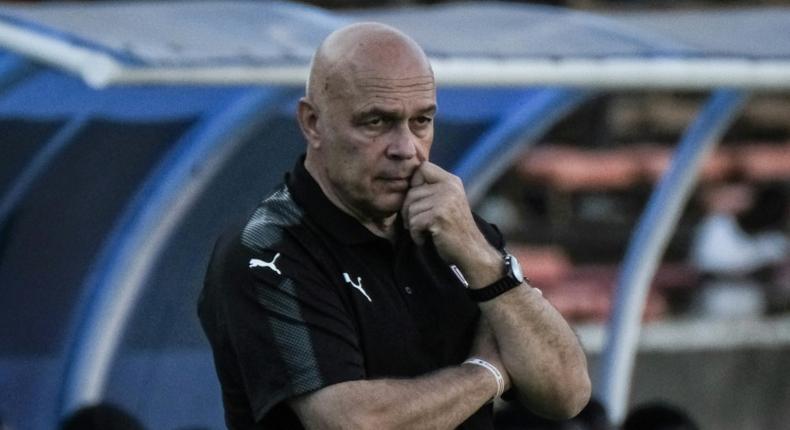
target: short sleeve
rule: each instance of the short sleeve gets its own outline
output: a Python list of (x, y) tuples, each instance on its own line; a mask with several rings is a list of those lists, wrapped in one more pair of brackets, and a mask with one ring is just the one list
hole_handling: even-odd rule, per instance
[(503, 249), (505, 245), (504, 237), (496, 225), (489, 223), (482, 218), (475, 214), (473, 214), (474, 220), (478, 228), (484, 236), (489, 243), (493, 246), (498, 249)]
[(247, 272), (227, 310), (228, 331), (238, 362), (242, 379), (256, 420), (261, 420), (277, 404), (289, 398), (341, 382), (365, 378), (364, 363), (352, 317), (337, 288), (320, 276), (321, 270), (282, 252), (268, 251), (250, 252), (249, 259), (241, 269)]

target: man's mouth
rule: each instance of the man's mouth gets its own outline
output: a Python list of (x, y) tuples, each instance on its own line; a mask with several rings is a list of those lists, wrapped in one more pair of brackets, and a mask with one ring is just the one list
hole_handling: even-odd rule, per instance
[(394, 176), (392, 177), (384, 177), (378, 178), (389, 186), (393, 188), (400, 189), (408, 189), (409, 187), (410, 177), (405, 177)]

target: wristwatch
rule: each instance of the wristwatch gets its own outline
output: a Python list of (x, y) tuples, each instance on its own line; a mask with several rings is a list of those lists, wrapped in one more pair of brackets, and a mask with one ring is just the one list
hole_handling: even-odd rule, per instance
[(520, 265), (517, 259), (511, 254), (503, 249), (503, 257), (505, 265), (505, 276), (483, 288), (477, 289), (468, 288), (467, 291), (472, 300), (479, 302), (484, 302), (492, 299), (522, 284), (525, 279)]

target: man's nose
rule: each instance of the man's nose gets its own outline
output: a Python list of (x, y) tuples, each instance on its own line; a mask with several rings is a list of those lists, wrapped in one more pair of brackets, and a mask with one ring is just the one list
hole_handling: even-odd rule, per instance
[(400, 159), (410, 159), (418, 155), (418, 150), (419, 140), (418, 138), (407, 125), (396, 128), (397, 129), (388, 145), (387, 154), (390, 157)]

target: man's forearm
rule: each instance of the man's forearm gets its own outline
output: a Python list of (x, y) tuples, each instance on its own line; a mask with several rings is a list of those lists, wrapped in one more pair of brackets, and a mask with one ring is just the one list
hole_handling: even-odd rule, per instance
[(427, 375), (411, 379), (390, 379), (350, 381), (323, 388), (316, 392), (293, 399), (290, 404), (307, 429), (342, 429), (373, 428), (377, 430), (406, 428), (415, 429), (451, 429), (458, 426), (491, 399), (496, 391), (496, 382), (486, 369), (472, 365), (462, 365), (443, 369)]
[[(567, 417), (578, 413), (589, 399), (590, 385), (584, 353), (571, 329), (558, 312), (534, 290), (529, 287), (518, 287), (480, 306), (491, 327), (499, 349), (499, 354), (524, 404), (538, 413), (553, 417)], [(505, 266), (500, 253), (486, 239), (475, 222), (460, 179), (426, 160), (415, 172), (410, 182), (411, 187), (404, 201), (402, 211), (404, 224), (417, 244), (423, 243), (426, 236), (430, 237), (440, 256), (445, 262), (459, 268), (471, 289), (484, 288), (502, 277)]]
[[(590, 383), (587, 371), (586, 358), (577, 338), (565, 320), (537, 289), (533, 288), (525, 283), (489, 301), (481, 303), (480, 307), (496, 338), (501, 358), (522, 403), (536, 413), (553, 418), (565, 418), (575, 415), (587, 403), (590, 393)], [(467, 247), (461, 255), (466, 254), (464, 270), (471, 288), (482, 288), (503, 276), (504, 264), (500, 253), (481, 239), (479, 247)]]
[(590, 395), (590, 385), (585, 355), (574, 333), (559, 313), (542, 295), (537, 289), (525, 285), (514, 289), (490, 301), (481, 303), (480, 307), (489, 323), (499, 346), (501, 357), (519, 396), (519, 400), (536, 413), (554, 418), (567, 418), (575, 415), (586, 405)]

